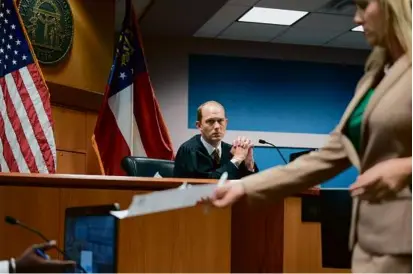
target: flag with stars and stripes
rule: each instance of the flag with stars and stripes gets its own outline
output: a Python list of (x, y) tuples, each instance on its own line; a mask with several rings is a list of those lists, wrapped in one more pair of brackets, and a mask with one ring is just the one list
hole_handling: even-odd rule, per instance
[(131, 2), (126, 0), (126, 14), (115, 55), (115, 59), (111, 70), (103, 104), (99, 114), (92, 141), (99, 160), (102, 173), (106, 175), (124, 175), (121, 165), (122, 159), (127, 156), (141, 156), (151, 158), (172, 160), (174, 157), (172, 143), (151, 84), (146, 65), (137, 25)]
[(44, 79), (32, 48), (17, 7), (13, 0), (2, 0), (0, 8), (0, 167), (2, 172), (39, 173), (56, 173), (56, 148), (52, 126), (51, 108), (48, 88)]

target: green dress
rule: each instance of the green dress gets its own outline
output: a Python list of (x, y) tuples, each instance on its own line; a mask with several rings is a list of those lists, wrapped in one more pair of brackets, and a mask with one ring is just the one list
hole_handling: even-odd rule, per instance
[(357, 152), (360, 153), (361, 139), (361, 127), (364, 113), (370, 99), (374, 92), (374, 89), (370, 89), (364, 96), (352, 113), (347, 123), (346, 132), (348, 137), (356, 149)]

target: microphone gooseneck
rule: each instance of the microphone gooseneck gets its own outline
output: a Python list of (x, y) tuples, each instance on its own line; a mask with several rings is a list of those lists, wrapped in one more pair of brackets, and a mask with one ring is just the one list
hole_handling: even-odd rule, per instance
[(47, 242), (51, 241), (46, 237), (39, 231), (33, 228), (28, 226), (16, 219), (10, 216), (6, 216), (5, 219), (5, 221), (9, 224), (14, 225), (18, 225), (36, 234), (45, 241)]
[[(4, 220), (5, 220), (5, 222), (11, 225), (17, 225), (32, 232), (37, 235), (45, 241), (48, 242), (50, 242), (50, 240), (46, 237), (39, 231), (29, 226), (10, 216), (6, 216)], [(62, 250), (58, 247), (56, 245), (56, 250), (66, 258), (71, 260), (71, 258)], [(87, 271), (80, 265), (76, 264), (76, 268), (77, 266), (83, 273), (87, 273)]]
[(287, 164), (287, 162), (281, 152), (278, 147), (273, 144), (262, 139), (260, 139), (257, 141), (261, 144), (267, 144), (275, 148), (285, 164)]

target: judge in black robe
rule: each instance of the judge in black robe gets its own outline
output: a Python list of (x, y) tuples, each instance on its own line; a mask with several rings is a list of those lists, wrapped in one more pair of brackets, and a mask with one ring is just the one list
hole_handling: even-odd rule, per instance
[(243, 161), (238, 166), (231, 160), (233, 156), (230, 151), (232, 147), (231, 145), (222, 141), (220, 142), (221, 155), (219, 161), (215, 161), (213, 155), (208, 152), (206, 145), (201, 140), (201, 136), (199, 133), (181, 145), (175, 158), (174, 177), (187, 178), (204, 178), (219, 179), (224, 172), (228, 172), (228, 179), (239, 179), (245, 176), (258, 172), (258, 168), (256, 164), (254, 164), (254, 171), (249, 171)]

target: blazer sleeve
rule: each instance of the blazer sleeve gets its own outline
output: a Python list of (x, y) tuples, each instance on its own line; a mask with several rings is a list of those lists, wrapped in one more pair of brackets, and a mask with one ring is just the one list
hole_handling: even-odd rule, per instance
[(294, 161), (286, 165), (274, 167), (259, 173), (245, 177), (240, 181), (243, 185), (247, 194), (250, 198), (263, 200), (268, 199), (280, 199), (307, 189), (334, 177), (352, 165), (341, 142), (341, 133), (335, 131), (330, 134), (325, 145), (320, 149), (304, 155), (298, 158)]
[(196, 156), (196, 152), (182, 146), (178, 151), (175, 158), (174, 171), (174, 177), (185, 178), (200, 178), (219, 179), (224, 172), (228, 172), (228, 179), (239, 179), (238, 174), (238, 169), (233, 163), (229, 162), (218, 169), (210, 171), (206, 171), (203, 167), (199, 165)]

